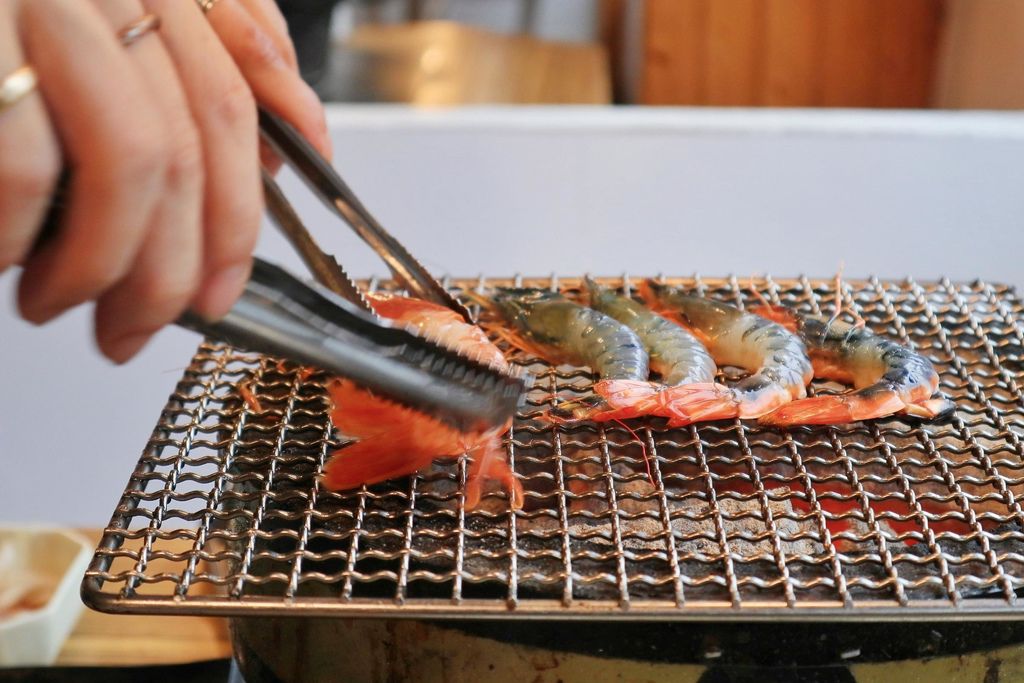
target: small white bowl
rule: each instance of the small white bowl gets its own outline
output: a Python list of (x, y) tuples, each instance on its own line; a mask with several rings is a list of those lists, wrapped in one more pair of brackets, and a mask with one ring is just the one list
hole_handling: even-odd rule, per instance
[(46, 666), (54, 662), (64, 642), (76, 623), (84, 606), (79, 596), (79, 585), (93, 555), (92, 545), (79, 534), (65, 529), (41, 526), (0, 526), (0, 547), (13, 547), (13, 552), (7, 557), (13, 560), (14, 568), (9, 564), (0, 570), (8, 574), (8, 578), (24, 573), (44, 580), (52, 587), (43, 607), (18, 611), (5, 617), (0, 614), (0, 666)]

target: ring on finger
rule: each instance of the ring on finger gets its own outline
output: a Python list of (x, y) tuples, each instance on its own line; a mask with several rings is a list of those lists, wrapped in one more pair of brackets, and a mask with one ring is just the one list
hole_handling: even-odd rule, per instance
[(209, 13), (220, 0), (196, 0), (197, 4), (204, 14)]
[(121, 43), (125, 47), (130, 46), (148, 34), (159, 29), (161, 23), (160, 18), (156, 15), (151, 13), (145, 15), (121, 29), (118, 33), (118, 37)]
[(0, 80), (0, 113), (13, 106), (36, 89), (38, 81), (35, 70), (30, 65), (23, 65)]

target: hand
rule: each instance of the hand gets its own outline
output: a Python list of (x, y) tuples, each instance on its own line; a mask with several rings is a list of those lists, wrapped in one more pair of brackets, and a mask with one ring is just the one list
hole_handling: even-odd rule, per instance
[[(314, 91), (300, 78), (294, 46), (289, 36), (286, 22), (274, 0), (217, 0), (208, 12), (207, 17), (238, 66), (259, 102), (287, 120), (314, 145), (325, 158), (331, 159), (332, 150), (328, 136), (323, 107)], [(268, 149), (262, 148), (262, 159), (266, 167), (276, 170), (280, 164)]]
[[(0, 0), (0, 79), (27, 62), (38, 72), (39, 89), (0, 114), (0, 271), (19, 263), (25, 267), (19, 285), (19, 307), (24, 318), (40, 324), (85, 301), (96, 300), (96, 335), (101, 351), (119, 363), (133, 356), (156, 330), (175, 319), (187, 306), (212, 319), (228, 311), (246, 282), (262, 210), (254, 97), (250, 88), (266, 94), (275, 87), (292, 92), (293, 100), (266, 102), (326, 149), (321, 106), (294, 106), (296, 92), (311, 93), (292, 71), (286, 35), (272, 25), (277, 15), (250, 13), (261, 1), (224, 0), (209, 13), (238, 11), (250, 19), (248, 36), (265, 47), (263, 61), (244, 54), (243, 40), (229, 26), (230, 51), (195, 3), (175, 0)], [(65, 218), (57, 234), (39, 249), (31, 251), (61, 166), (73, 171)], [(117, 32), (149, 11), (161, 17), (161, 29), (126, 48), (119, 43)]]

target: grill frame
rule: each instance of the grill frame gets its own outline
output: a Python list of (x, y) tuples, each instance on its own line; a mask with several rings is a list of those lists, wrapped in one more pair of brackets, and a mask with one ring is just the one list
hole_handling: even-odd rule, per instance
[[(294, 477), (294, 465), (319, 469), (337, 440), (321, 415), (318, 435), (302, 421), (315, 412), (315, 382), (302, 382), (294, 368), (277, 371), (272, 361), (216, 344), (203, 344), (170, 399), (97, 549), (82, 586), (83, 600), (108, 613), (451, 618), (522, 618), (741, 621), (761, 620), (1018, 619), (1017, 592), (1024, 588), (1024, 477), (1004, 473), (1023, 469), (1024, 398), (1020, 388), (1024, 355), (1024, 307), (1011, 286), (986, 284), (871, 280), (843, 282), (843, 299), (877, 331), (914, 345), (935, 337), (925, 350), (960, 407), (948, 425), (915, 425), (903, 419), (781, 433), (734, 421), (668, 431), (640, 422), (649, 451), (653, 491), (633, 491), (643, 459), (629, 450), (627, 430), (614, 427), (537, 428), (536, 422), (518, 418), (509, 443), (510, 459), (536, 503), (514, 517), (494, 505), (485, 513), (467, 513), (454, 486), (465, 479), (465, 458), (425, 474), (345, 496), (320, 490), (311, 471)], [(775, 303), (794, 303), (819, 314), (834, 294), (832, 281), (766, 279), (758, 287)], [(552, 397), (585, 391), (591, 374), (578, 368), (545, 369), (530, 395), (533, 409)], [(330, 595), (303, 595), (304, 586), (326, 587), (302, 567), (323, 561), (310, 542), (350, 540), (326, 552), (330, 561), (344, 562)], [(715, 279), (669, 278), (668, 282), (744, 306), (752, 295), (735, 278)], [(578, 279), (542, 278), (445, 281), (455, 290), (509, 284), (579, 289)], [(654, 503), (667, 572), (644, 577), (635, 568), (660, 555), (635, 523), (649, 519)], [(251, 377), (271, 412), (253, 412), (239, 400), (237, 384)], [(900, 542), (907, 536), (887, 524), (893, 520), (918, 526), (917, 551)], [(955, 571), (968, 555), (979, 557), (990, 577)], [(324, 508), (353, 523), (343, 531), (323, 530)], [(530, 455), (536, 440), (524, 437), (550, 430), (549, 455)], [(959, 515), (969, 540), (959, 542), (940, 526)], [(930, 511), (936, 481), (950, 490), (943, 500), (954, 508)], [(367, 596), (367, 586), (388, 580), (393, 574), (393, 596)], [(992, 500), (1006, 508), (1003, 530), (989, 527)], [(483, 599), (471, 595), (504, 575), (503, 591)], [(281, 554), (265, 544), (295, 538), (295, 549)], [(861, 530), (832, 529), (828, 523), (858, 518)], [(396, 513), (380, 507), (389, 497), (412, 503)], [(822, 502), (856, 502), (856, 509), (828, 511)], [(980, 550), (958, 556), (947, 550), (974, 541)], [(451, 585), (449, 596), (430, 596), (427, 585)], [(1000, 596), (970, 597), (979, 587), (992, 586)], [(831, 585), (837, 597), (819, 600), (814, 591)], [(291, 441), (302, 442), (301, 455), (281, 452)], [(802, 559), (795, 543), (821, 547)], [(486, 537), (505, 538), (496, 549), (477, 542)], [(289, 570), (275, 573), (262, 566), (281, 561)], [(562, 570), (538, 573), (551, 557)], [(903, 515), (883, 509), (899, 501), (908, 511)], [(423, 520), (441, 519), (441, 531), (423, 525)], [(381, 558), (385, 568), (367, 571), (366, 564)], [(695, 528), (677, 529), (678, 520), (702, 523)], [(721, 572), (691, 573), (721, 562)], [(396, 524), (364, 528), (379, 517)], [(657, 600), (643, 596), (653, 578)], [(294, 499), (301, 503), (295, 510), (275, 504)], [(709, 505), (706, 513), (688, 505), (696, 500)], [(926, 586), (942, 594), (918, 599)], [(725, 445), (735, 454), (726, 460), (717, 454)], [(278, 585), (283, 589), (270, 596), (257, 591)], [(491, 570), (492, 555), (506, 564)], [(574, 448), (597, 452), (577, 458)], [(836, 458), (822, 462), (822, 448)], [(718, 553), (699, 549), (718, 543)], [(803, 500), (806, 515), (792, 506)], [(587, 484), (575, 494), (570, 483)], [(623, 278), (601, 279), (617, 286)], [(754, 518), (754, 531), (741, 525)], [(735, 551), (750, 546), (753, 556)]]

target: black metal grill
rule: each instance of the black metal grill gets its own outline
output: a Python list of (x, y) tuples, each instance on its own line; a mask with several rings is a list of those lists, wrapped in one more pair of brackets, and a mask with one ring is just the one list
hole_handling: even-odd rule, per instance
[[(870, 281), (845, 282), (842, 299), (874, 329), (931, 357), (958, 411), (941, 424), (896, 418), (836, 427), (806, 427), (784, 432), (734, 420), (669, 430), (661, 419), (557, 427), (536, 417), (551, 401), (588, 393), (593, 377), (587, 369), (551, 366), (516, 351), (508, 356), (539, 376), (508, 437), (508, 457), (527, 492), (524, 510), (512, 514), (505, 494), (494, 490), (472, 512), (463, 505), (466, 459), (444, 460), (416, 476), (339, 494), (321, 488), (317, 478), (331, 451), (345, 443), (329, 423), (322, 374), (304, 378), (297, 368), (222, 345), (203, 343), (170, 399), (106, 532), (84, 583), (83, 594), (95, 608), (119, 612), (448, 617), (481, 616), (666, 619), (832, 619), (1017, 617), (1017, 593), (1024, 584), (1024, 479), (1022, 375), (1024, 336), (1021, 301), (1011, 287), (986, 284)], [(766, 279), (757, 286), (771, 300), (818, 314), (831, 311), (834, 284), (824, 281)], [(733, 279), (669, 279), (741, 307), (752, 301), (751, 291)], [(578, 294), (578, 280), (549, 278), (524, 282)], [(455, 289), (486, 289), (510, 280), (448, 282)], [(248, 387), (259, 402), (258, 411), (241, 399), (240, 387)], [(838, 385), (815, 381), (812, 392), (839, 391)]]

